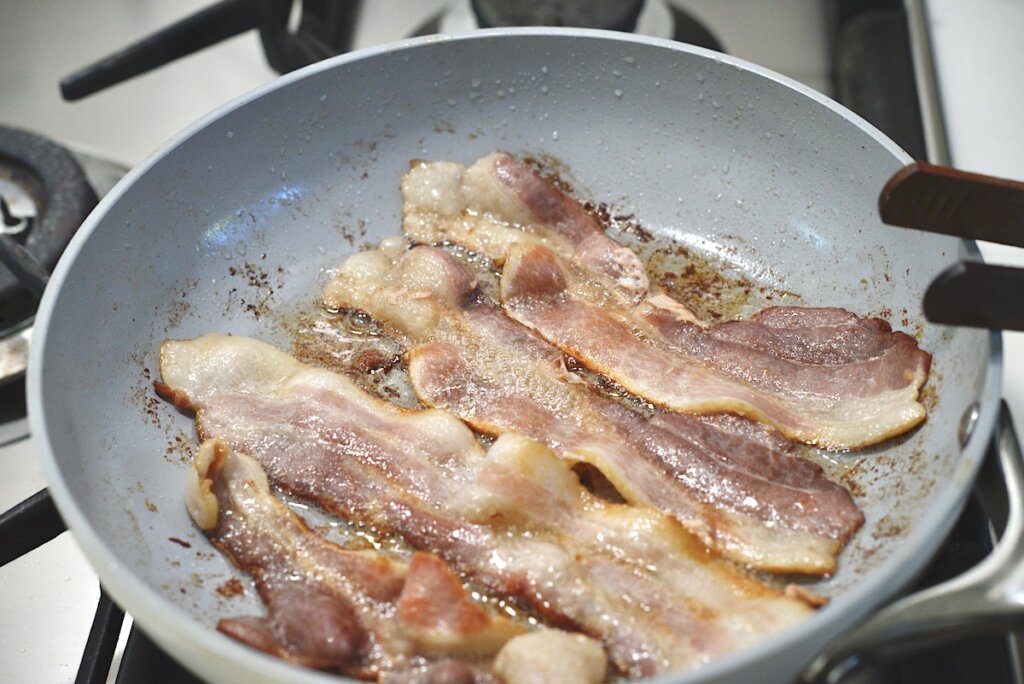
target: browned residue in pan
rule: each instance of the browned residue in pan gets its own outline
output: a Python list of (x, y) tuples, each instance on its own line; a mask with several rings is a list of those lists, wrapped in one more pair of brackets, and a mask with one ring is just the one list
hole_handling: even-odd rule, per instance
[(437, 120), (433, 127), (433, 131), (438, 134), (452, 134), (456, 133), (454, 125), (450, 121), (444, 120)]
[(165, 320), (164, 332), (177, 326), (192, 313), (191, 294), (197, 288), (198, 280), (192, 276), (185, 280), (182, 289), (173, 292), (163, 301), (163, 306), (166, 310), (166, 315), (160, 316), (157, 320)]
[(573, 175), (570, 166), (556, 157), (547, 153), (533, 153), (522, 157), (522, 161), (533, 169), (543, 178), (553, 184), (564, 192), (570, 195), (574, 194), (573, 183), (569, 180)]
[[(276, 290), (284, 285), (285, 271), (279, 266), (269, 272), (258, 262), (246, 261), (240, 266), (232, 265), (228, 267), (228, 276), (233, 279), (232, 285), (228, 290), (228, 296), (224, 314), (229, 315), (240, 310), (248, 313), (257, 320), (271, 316), (273, 312), (272, 305)], [(264, 261), (267, 255), (264, 253), (259, 257), (259, 261)], [(234, 284), (240, 280), (242, 284)]]
[(244, 587), (238, 579), (233, 577), (217, 587), (215, 591), (220, 595), (226, 598), (233, 598), (245, 593)]
[(644, 262), (651, 282), (670, 296), (682, 302), (701, 319), (713, 322), (740, 318), (754, 311), (771, 306), (799, 305), (802, 298), (796, 293), (755, 283), (744, 274), (715, 257), (703, 254), (686, 246), (660, 241), (631, 214), (614, 208), (606, 203), (588, 203), (584, 204), (600, 222), (610, 236), (632, 248)]
[(902, 517), (890, 513), (878, 520), (872, 531), (872, 538), (876, 540), (902, 536), (908, 526), (908, 521)]
[(192, 463), (194, 459), (194, 453), (193, 444), (195, 440), (194, 433), (188, 433), (183, 430), (179, 430), (176, 434), (174, 434), (165, 450), (165, 459), (169, 462), (185, 463), (186, 464)]

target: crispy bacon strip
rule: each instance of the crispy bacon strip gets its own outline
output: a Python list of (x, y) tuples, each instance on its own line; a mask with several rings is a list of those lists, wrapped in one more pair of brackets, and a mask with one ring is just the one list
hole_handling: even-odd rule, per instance
[(362, 309), (393, 328), (408, 343), (409, 372), (414, 388), (423, 402), (452, 411), (481, 431), (495, 436), (512, 430), (536, 438), (570, 460), (587, 462), (598, 468), (628, 501), (646, 504), (670, 513), (710, 547), (734, 559), (762, 569), (787, 572), (828, 573), (834, 569), (836, 553), (864, 519), (845, 490), (828, 480), (821, 469), (799, 458), (784, 439), (739, 419), (702, 419), (668, 413), (648, 419), (603, 396), (565, 370), (559, 350), (547, 344), (480, 295), (470, 274), (453, 257), (436, 248), (418, 247), (405, 253), (393, 245), (351, 257), (323, 293), (327, 305)]
[[(188, 483), (186, 502), (191, 516), (210, 538), (239, 567), (252, 576), (268, 612), (267, 616), (221, 619), (217, 629), (257, 649), (306, 666), (334, 670), (363, 677), (426, 671), (464, 672), (463, 681), (476, 681), (472, 670), (464, 663), (443, 660), (453, 654), (475, 657), (495, 655), (507, 640), (523, 631), (502, 617), (488, 614), (471, 601), (445, 564), (432, 554), (414, 554), (410, 567), (370, 551), (349, 551), (323, 539), (271, 494), (265, 474), (255, 460), (231, 450), (225, 441), (212, 438), (200, 446)], [(439, 586), (455, 586), (444, 593), (434, 591)], [(438, 656), (443, 661), (432, 662), (422, 654)]]
[[(915, 399), (927, 373), (928, 357), (908, 335), (890, 332), (880, 320), (865, 322), (855, 318), (838, 327), (798, 327), (814, 316), (813, 309), (780, 321), (784, 326), (773, 328), (755, 319), (707, 329), (645, 302), (627, 309), (596, 305), (590, 284), (546, 247), (515, 248), (509, 255), (501, 278), (501, 296), (506, 312), (566, 352), (583, 359), (590, 367), (620, 383), (631, 392), (676, 411), (703, 413), (730, 411), (773, 425), (792, 439), (832, 447), (862, 447), (901, 432), (924, 418), (924, 409)], [(836, 343), (848, 327), (854, 333), (875, 332), (863, 346), (871, 354), (838, 363), (818, 363), (817, 358), (851, 357), (857, 349), (845, 350)], [(810, 340), (825, 337), (820, 351), (811, 342), (790, 346), (779, 343), (787, 338), (799, 337), (803, 331)], [(769, 321), (782, 319), (778, 311), (765, 312)], [(769, 331), (763, 338), (750, 327)], [(834, 310), (824, 310), (822, 317), (834, 317)], [(749, 337), (759, 338), (752, 344), (743, 343)]]
[[(165, 342), (161, 350), (161, 373), (168, 392), (196, 411), (198, 428), (203, 437), (217, 436), (256, 459), (277, 484), (348, 518), (400, 534), (416, 548), (430, 550), (496, 593), (517, 597), (556, 625), (573, 626), (601, 639), (617, 667), (631, 677), (702, 665), (712, 658), (760, 640), (808, 615), (809, 605), (762, 585), (706, 552), (702, 544), (661, 513), (647, 508), (610, 504), (590, 495), (576, 480), (568, 464), (534, 442), (512, 435), (500, 438), (486, 454), (463, 424), (441, 411), (405, 411), (369, 395), (338, 374), (305, 366), (267, 345), (243, 338), (209, 335), (195, 340)], [(450, 594), (453, 586), (442, 584), (410, 597), (405, 611), (418, 612), (415, 599)], [(464, 616), (444, 610), (434, 622), (442, 625), (463, 624)]]
[(893, 332), (883, 320), (859, 318), (839, 309), (768, 308), (751, 319), (708, 327), (680, 303), (650, 288), (637, 255), (607, 237), (594, 217), (549, 182), (505, 153), (494, 153), (467, 169), (451, 162), (422, 163), (412, 168), (403, 181), (405, 233), (422, 243), (454, 242), (506, 264), (502, 284), (503, 303), (510, 315), (631, 392), (672, 410), (691, 413), (734, 412), (772, 425), (793, 439), (831, 448), (859, 448), (909, 430), (926, 417), (917, 395), (928, 374), (930, 359), (907, 334)]

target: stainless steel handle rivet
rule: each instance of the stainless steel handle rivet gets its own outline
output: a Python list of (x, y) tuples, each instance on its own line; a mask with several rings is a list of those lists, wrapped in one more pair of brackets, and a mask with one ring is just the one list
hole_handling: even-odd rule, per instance
[(958, 432), (959, 440), (961, 447), (965, 447), (973, 434), (979, 415), (979, 403), (976, 401), (969, 405), (962, 415), (960, 420)]

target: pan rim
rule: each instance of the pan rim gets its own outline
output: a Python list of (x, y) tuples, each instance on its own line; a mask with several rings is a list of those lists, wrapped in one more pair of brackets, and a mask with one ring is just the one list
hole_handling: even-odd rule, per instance
[[(345, 679), (297, 667), (255, 651), (219, 634), (212, 638), (207, 628), (196, 629), (196, 620), (182, 608), (165, 598), (120, 563), (111, 546), (90, 524), (63, 477), (51, 444), (42, 391), (47, 334), (54, 309), (84, 244), (103, 223), (108, 212), (140, 178), (175, 149), (225, 115), (289, 84), (350, 63), (427, 45), (497, 39), (540, 38), (602, 40), (630, 43), (690, 54), (730, 65), (777, 83), (838, 114), (865, 133), (903, 164), (912, 159), (871, 124), (831, 99), (791, 79), (747, 61), (710, 50), (662, 39), (589, 29), (519, 28), (489, 30), (409, 39), (341, 55), (304, 68), (259, 87), (220, 106), (183, 129), (131, 170), (99, 203), (76, 234), (55, 269), (40, 304), (29, 359), (26, 384), (29, 423), (43, 471), (54, 500), (69, 529), (112, 597), (134, 616), (154, 640), (203, 676), (225, 676), (224, 665), (229, 663), (233, 677), (272, 681), (337, 682)], [(847, 592), (803, 622), (754, 646), (725, 657), (699, 670), (664, 674), (649, 681), (660, 683), (694, 681), (737, 674), (773, 653), (793, 649), (824, 629), (836, 635), (892, 596), (922, 568), (948, 534), (971, 490), (968, 486), (943, 488), (930, 497), (930, 510), (946, 511), (944, 516), (929, 516), (886, 560), (897, 571), (874, 576), (872, 580)], [(1002, 375), (1002, 344), (1000, 332), (988, 333), (989, 358), (980, 395), (981, 408), (974, 439), (962, 450), (957, 468), (957, 479), (973, 482), (996, 422)], [(981, 259), (974, 241), (963, 241), (969, 256)]]

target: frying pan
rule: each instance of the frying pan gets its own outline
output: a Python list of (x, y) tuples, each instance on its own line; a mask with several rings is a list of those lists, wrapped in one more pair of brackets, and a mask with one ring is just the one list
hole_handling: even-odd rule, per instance
[(98, 206), (75, 237), (50, 280), (38, 314), (28, 379), (29, 416), (55, 503), (108, 591), (162, 647), (203, 678), (229, 682), (338, 681), (251, 651), (213, 630), (218, 617), (263, 612), (253, 591), (229, 601), (215, 590), (236, 573), (193, 527), (182, 504), (187, 462), (177, 444), (194, 441), (191, 421), (155, 400), (151, 387), (159, 342), (217, 331), (254, 336), (288, 349), (296, 312), (309, 305), (332, 270), (358, 248), (400, 231), (400, 177), (413, 158), (471, 161), (495, 149), (557, 159), (578, 193), (637, 216), (660, 245), (680, 244), (765, 288), (799, 293), (802, 304), (837, 306), (885, 317), (915, 334), (935, 358), (927, 392), (929, 420), (906, 437), (859, 453), (832, 455), (866, 515), (867, 522), (844, 552), (836, 576), (809, 586), (830, 596), (832, 603), (789, 631), (695, 672), (666, 675), (658, 681), (789, 680), (829, 642), (891, 597), (919, 571), (948, 532), (969, 492), (997, 415), (1001, 354), (998, 334), (926, 324), (917, 312), (928, 280), (954, 259), (978, 256), (972, 242), (885, 227), (875, 215), (878, 190), (910, 158), (870, 125), (822, 95), (743, 60), (671, 42), (598, 31), (525, 29), (420, 39), (343, 56), (304, 69), (229, 104), (189, 128), (129, 174)]

